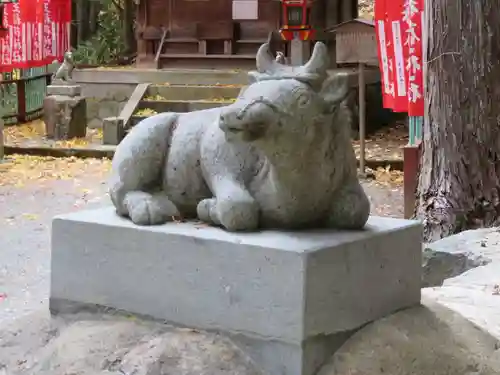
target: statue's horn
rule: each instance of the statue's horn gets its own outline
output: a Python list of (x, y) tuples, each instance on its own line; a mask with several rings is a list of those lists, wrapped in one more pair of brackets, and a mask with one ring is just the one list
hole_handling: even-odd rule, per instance
[(256, 68), (259, 73), (265, 73), (272, 74), (280, 69), (281, 65), (274, 60), (276, 59), (272, 55), (270, 51), (270, 47), (269, 43), (264, 43), (259, 49), (256, 56)]
[(321, 75), (325, 74), (328, 68), (329, 62), (328, 47), (322, 42), (316, 42), (314, 46), (313, 52), (311, 57), (307, 63), (303, 67), (303, 71), (307, 73), (313, 74), (317, 74)]

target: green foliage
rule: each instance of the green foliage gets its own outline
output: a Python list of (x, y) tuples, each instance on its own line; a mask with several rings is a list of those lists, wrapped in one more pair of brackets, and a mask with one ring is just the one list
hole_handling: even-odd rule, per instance
[(122, 55), (125, 50), (125, 45), (123, 33), (123, 19), (121, 15), (123, 11), (118, 2), (114, 2), (110, 0), (103, 0), (101, 3), (101, 8), (98, 14), (97, 20), (90, 20), (90, 22), (96, 22), (98, 28), (96, 34), (89, 39), (82, 43), (73, 51), (74, 59), (77, 64), (82, 64), (97, 65), (106, 64), (117, 60)]

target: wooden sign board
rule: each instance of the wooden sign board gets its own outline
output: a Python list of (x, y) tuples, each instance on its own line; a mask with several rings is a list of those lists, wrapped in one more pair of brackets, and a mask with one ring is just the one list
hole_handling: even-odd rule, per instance
[(336, 57), (337, 64), (350, 63), (363, 63), (372, 66), (378, 66), (379, 62), (377, 52), (377, 40), (375, 30), (375, 25), (373, 21), (361, 19), (353, 19), (353, 20), (341, 23), (327, 30), (326, 33), (335, 33)]

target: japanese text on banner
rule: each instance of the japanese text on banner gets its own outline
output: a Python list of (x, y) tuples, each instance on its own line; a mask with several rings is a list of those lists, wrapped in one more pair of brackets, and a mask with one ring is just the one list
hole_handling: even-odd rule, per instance
[(408, 116), (424, 116), (424, 97), (423, 56), (423, 42), (422, 37), (423, 15), (423, 0), (404, 0), (402, 19), (404, 24), (405, 38), (404, 45), (406, 62), (405, 66), (408, 82)]
[(21, 8), (19, 3), (12, 3), (8, 5), (10, 5), (12, 17), (11, 18), (11, 23), (8, 31), (12, 48), (11, 53), (12, 65), (17, 68), (21, 68), (25, 67), (25, 51), (26, 53), (25, 43), (23, 43), (22, 24)]
[(10, 45), (11, 45), (10, 26), (12, 22), (12, 14), (10, 6), (4, 5), (4, 10), (3, 15), (2, 24), (7, 30), (1, 34), (0, 39), (0, 72), (10, 71), (12, 66), (12, 55)]
[(392, 51), (393, 67), (393, 77), (395, 84), (394, 104), (392, 109), (397, 112), (406, 112), (408, 107), (407, 102), (407, 82), (405, 72), (405, 62), (403, 46), (403, 36), (401, 15), (402, 9), (402, 0), (398, 1), (393, 0), (388, 2), (387, 14), (388, 24), (391, 26), (392, 36), (391, 42), (393, 47)]
[(383, 103), (385, 108), (393, 108), (394, 106), (395, 93), (393, 69), (393, 52), (391, 40), (392, 38), (392, 32), (387, 21), (387, 0), (377, 0), (375, 4), (375, 30), (377, 35), (378, 47), (379, 65), (381, 69), (381, 79), (383, 95)]

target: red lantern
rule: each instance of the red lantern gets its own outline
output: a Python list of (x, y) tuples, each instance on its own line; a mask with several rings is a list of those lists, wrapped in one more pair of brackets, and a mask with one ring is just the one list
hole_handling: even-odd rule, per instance
[(313, 39), (315, 31), (309, 24), (309, 11), (310, 1), (306, 0), (281, 0), (282, 4), (282, 26), (280, 30), (280, 34), (283, 39), (289, 41), (297, 38), (304, 41)]

